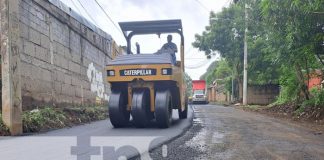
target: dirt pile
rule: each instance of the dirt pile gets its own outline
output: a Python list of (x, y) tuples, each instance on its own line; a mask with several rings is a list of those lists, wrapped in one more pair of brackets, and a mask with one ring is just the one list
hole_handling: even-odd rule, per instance
[(312, 107), (310, 106), (306, 107), (300, 106), (293, 104), (286, 104), (284, 105), (277, 105), (259, 110), (261, 112), (263, 112), (275, 114), (281, 116), (285, 116), (293, 119), (294, 120), (300, 120), (304, 121), (313, 122), (320, 124), (324, 124), (324, 107)]
[(270, 106), (263, 106), (253, 105), (245, 106), (241, 106), (242, 109), (246, 111), (258, 112), (264, 114), (275, 117), (290, 119), (294, 121), (297, 121), (304, 122), (317, 125), (324, 126), (324, 107), (303, 106), (291, 103), (287, 104), (278, 105)]

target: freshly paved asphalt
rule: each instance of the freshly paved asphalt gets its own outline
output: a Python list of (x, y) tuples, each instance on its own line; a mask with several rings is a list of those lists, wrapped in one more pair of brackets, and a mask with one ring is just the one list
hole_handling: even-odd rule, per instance
[(164, 129), (157, 128), (154, 121), (146, 128), (136, 128), (131, 125), (129, 127), (117, 129), (113, 128), (109, 120), (105, 120), (79, 126), (51, 131), (49, 132), (35, 135), (15, 137), (0, 137), (0, 159), (13, 160), (59, 160), (63, 159), (74, 160), (97, 160), (116, 159), (121, 156), (125, 159), (132, 157), (138, 154), (142, 154), (142, 159), (150, 159), (149, 155), (145, 153), (154, 148), (163, 145), (184, 133), (192, 124), (193, 111), (189, 108), (188, 118), (184, 120), (179, 120), (177, 111), (173, 110), (173, 124), (170, 128)]

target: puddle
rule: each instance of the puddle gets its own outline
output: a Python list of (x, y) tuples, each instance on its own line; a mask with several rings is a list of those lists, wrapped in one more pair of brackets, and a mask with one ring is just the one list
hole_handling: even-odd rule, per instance
[(199, 118), (194, 118), (193, 121), (194, 124), (202, 124), (202, 120)]

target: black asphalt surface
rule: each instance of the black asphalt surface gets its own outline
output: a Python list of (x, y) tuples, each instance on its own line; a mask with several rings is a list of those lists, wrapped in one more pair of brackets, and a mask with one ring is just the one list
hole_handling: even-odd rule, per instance
[(143, 159), (149, 159), (148, 155), (143, 154), (156, 147), (166, 143), (179, 136), (187, 130), (191, 126), (193, 113), (191, 109), (189, 109), (188, 118), (183, 120), (179, 120), (177, 110), (173, 110), (173, 123), (171, 127), (166, 129), (161, 129), (156, 127), (155, 122), (151, 122), (148, 128), (136, 128), (131, 125), (129, 127), (117, 129), (113, 128), (109, 120), (104, 120), (71, 128), (67, 128), (30, 136), (12, 137), (0, 137), (0, 155), (1, 159), (10, 160), (58, 160), (62, 159), (81, 160), (90, 160), (116, 159), (119, 157), (129, 158), (141, 154)]

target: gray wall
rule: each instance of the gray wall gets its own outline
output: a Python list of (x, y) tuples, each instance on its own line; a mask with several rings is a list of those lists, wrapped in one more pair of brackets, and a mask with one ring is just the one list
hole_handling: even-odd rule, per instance
[(266, 105), (270, 104), (274, 102), (276, 98), (279, 94), (280, 88), (279, 90), (279, 85), (267, 84), (269, 85), (249, 85), (248, 88), (248, 95), (247, 100), (248, 98), (248, 104), (253, 104)]
[[(247, 100), (248, 104), (267, 105), (273, 103), (276, 99), (279, 94), (280, 89), (279, 85), (269, 84), (267, 85), (248, 85), (248, 91)], [(224, 90), (224, 86), (220, 86), (214, 85), (216, 86), (209, 87), (208, 90), (208, 97), (210, 102), (220, 102), (229, 101), (230, 99), (230, 95), (227, 95), (226, 91)]]
[(97, 102), (103, 103), (107, 101), (110, 93), (109, 85), (106, 81), (106, 76), (105, 67), (111, 57), (111, 49), (112, 39), (108, 34), (95, 27), (84, 19), (77, 15), (75, 13), (56, 1), (38, 0), (19, 0), (20, 36), (21, 81), (23, 110), (31, 109), (37, 106), (51, 105), (58, 106), (88, 104), (93, 104)]

